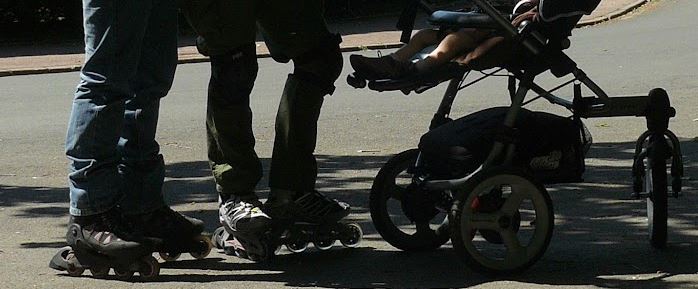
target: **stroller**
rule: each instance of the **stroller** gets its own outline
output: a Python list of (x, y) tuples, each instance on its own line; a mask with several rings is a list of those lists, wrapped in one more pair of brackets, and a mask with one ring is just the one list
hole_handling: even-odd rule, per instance
[[(669, 196), (678, 197), (682, 188), (683, 164), (679, 141), (668, 128), (669, 119), (675, 115), (666, 92), (660, 88), (653, 89), (647, 95), (610, 97), (563, 52), (570, 46), (569, 35), (583, 15), (591, 13), (601, 0), (541, 0), (537, 9), (543, 21), (524, 22), (517, 28), (486, 0), (471, 0), (478, 10), (474, 12), (435, 11), (428, 22), (441, 28), (483, 28), (496, 30), (506, 40), (465, 65), (451, 63), (426, 75), (396, 79), (367, 80), (357, 73), (348, 75), (347, 82), (355, 88), (368, 88), (377, 91), (399, 90), (405, 93), (420, 93), (445, 81), (449, 82), (440, 104), (418, 148), (405, 151), (394, 156), (382, 167), (374, 181), (370, 196), (370, 213), (376, 229), (387, 242), (401, 250), (410, 251), (436, 249), (451, 240), (456, 253), (470, 268), (485, 274), (517, 273), (525, 270), (542, 257), (550, 242), (554, 225), (553, 203), (543, 184), (580, 181), (584, 168), (584, 155), (592, 140), (581, 119), (604, 117), (628, 116), (645, 117), (648, 130), (637, 139), (632, 171), (633, 197), (646, 199), (650, 245), (658, 248), (665, 247), (667, 238), (667, 204)], [(449, 117), (452, 105), (458, 92), (490, 76), (507, 76), (510, 107), (491, 108), (454, 120)], [(409, 40), (417, 9), (429, 10), (429, 6), (418, 0), (411, 0), (397, 24), (403, 31), (403, 42)], [(541, 98), (572, 112), (569, 118), (541, 112), (528, 111), (522, 107)], [(548, 71), (557, 78), (572, 78), (551, 89), (545, 89), (534, 82), (536, 76)], [(397, 208), (414, 227), (408, 229), (396, 223), (392, 210)], [(559, 89), (572, 86), (572, 100), (555, 96)], [(593, 95), (584, 97), (581, 86), (586, 87)], [(670, 185), (667, 175), (667, 163), (670, 163)], [(530, 91), (536, 95), (527, 100)]]

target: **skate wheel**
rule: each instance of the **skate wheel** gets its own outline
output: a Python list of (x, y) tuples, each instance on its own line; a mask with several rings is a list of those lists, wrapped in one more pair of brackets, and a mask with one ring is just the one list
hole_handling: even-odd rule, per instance
[(89, 268), (90, 271), (92, 276), (96, 278), (105, 278), (108, 276), (110, 269), (108, 266), (91, 266), (93, 267)]
[(331, 239), (327, 240), (322, 240), (316, 241), (313, 243), (315, 247), (316, 248), (322, 251), (328, 250), (331, 249), (335, 242), (335, 240)]
[(288, 250), (294, 253), (300, 253), (306, 250), (308, 246), (308, 243), (306, 242), (294, 242), (286, 244), (286, 246)]
[(69, 276), (76, 277), (80, 276), (84, 273), (85, 269), (80, 267), (78, 267), (70, 263), (66, 269), (66, 270), (69, 275)]
[(163, 252), (159, 252), (159, 254), (160, 258), (166, 262), (172, 262), (177, 260), (181, 255), (181, 253), (173, 253)]
[(232, 254), (230, 254), (228, 255), (235, 256), (236, 256), (240, 258), (252, 260), (254, 259), (254, 254), (251, 256), (245, 251), (241, 249), (238, 249), (232, 248)]
[(196, 259), (200, 260), (206, 258), (209, 254), (211, 251), (213, 247), (213, 245), (210, 239), (202, 235), (198, 235), (194, 240), (199, 247), (199, 251), (197, 251), (189, 252), (190, 255)]
[(151, 279), (159, 275), (160, 268), (160, 264), (158, 262), (154, 257), (150, 256), (147, 256), (142, 259), (142, 263), (138, 272), (141, 277), (145, 279)]
[(127, 280), (133, 277), (133, 276), (135, 272), (127, 269), (123, 270), (122, 270), (115, 268), (114, 267), (114, 272), (117, 277), (118, 278), (122, 280)]
[[(234, 247), (225, 247), (223, 250), (223, 252), (225, 255), (234, 256), (238, 256), (240, 255)], [(243, 257), (241, 258), (246, 258), (244, 257)]]
[(218, 249), (224, 249), (224, 245), (225, 241), (224, 238), (225, 232), (226, 234), (225, 230), (222, 226), (220, 227), (219, 227), (215, 230), (214, 231), (211, 237), (211, 243)]
[(68, 251), (64, 251), (68, 254), (64, 257), (65, 259), (67, 264), (67, 268), (65, 268), (65, 269), (69, 275), (69, 276), (76, 277), (80, 276), (84, 273), (85, 269), (77, 265), (77, 259), (72, 251), (72, 250)]
[(340, 241), (343, 246), (351, 248), (357, 247), (360, 243), (363, 237), (363, 232), (360, 226), (357, 224), (352, 223), (347, 225), (347, 233)]
[(354, 73), (347, 75), (347, 83), (351, 86), (355, 88), (365, 88), (367, 84), (367, 81), (364, 79), (358, 76)]

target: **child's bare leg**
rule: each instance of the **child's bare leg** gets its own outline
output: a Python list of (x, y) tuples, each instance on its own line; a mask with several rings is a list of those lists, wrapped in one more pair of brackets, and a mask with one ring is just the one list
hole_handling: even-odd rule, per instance
[(425, 71), (447, 62), (474, 48), (484, 39), (489, 32), (475, 29), (461, 29), (457, 31), (449, 34), (439, 43), (437, 48), (433, 51), (424, 59), (417, 62), (416, 67), (418, 71)]
[(439, 43), (439, 31), (432, 29), (424, 29), (419, 31), (413, 35), (409, 42), (390, 55), (395, 59), (399, 61), (409, 61), (412, 57), (423, 49), (429, 46)]
[(393, 53), (387, 56), (377, 57), (367, 57), (359, 55), (350, 55), (350, 62), (355, 71), (363, 77), (369, 80), (384, 79), (393, 79), (402, 77), (405, 75), (416, 72), (414, 64), (410, 60), (413, 56), (424, 48), (439, 42), (439, 31), (430, 29), (425, 29), (418, 32), (413, 36), (409, 43), (405, 45)]

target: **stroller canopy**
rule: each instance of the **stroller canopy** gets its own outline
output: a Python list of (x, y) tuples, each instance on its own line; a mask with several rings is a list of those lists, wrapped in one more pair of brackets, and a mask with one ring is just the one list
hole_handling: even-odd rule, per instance
[(561, 18), (565, 18), (591, 14), (593, 10), (597, 7), (601, 0), (540, 0), (539, 7), (539, 14), (544, 22), (552, 22)]

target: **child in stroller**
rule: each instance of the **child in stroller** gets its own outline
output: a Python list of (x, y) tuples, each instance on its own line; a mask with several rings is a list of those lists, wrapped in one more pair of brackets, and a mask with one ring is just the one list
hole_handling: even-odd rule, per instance
[[(355, 54), (350, 56), (350, 62), (355, 72), (367, 80), (390, 79), (396, 79), (428, 72), (454, 59), (461, 64), (466, 65), (478, 55), (501, 42), (503, 38), (494, 29), (462, 28), (452, 28), (450, 29), (424, 29), (417, 32), (408, 43), (389, 55), (378, 57), (367, 57)], [(523, 21), (538, 21), (537, 5), (539, 0), (521, 0), (516, 3), (512, 12), (513, 18), (512, 25), (517, 28)], [(437, 44), (439, 45), (424, 58), (415, 62), (410, 61), (416, 54), (426, 48)], [(465, 53), (472, 51), (476, 53)]]

